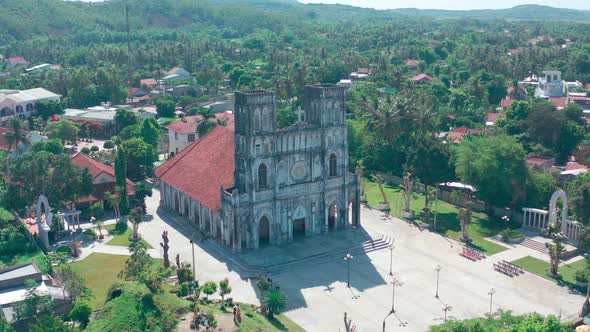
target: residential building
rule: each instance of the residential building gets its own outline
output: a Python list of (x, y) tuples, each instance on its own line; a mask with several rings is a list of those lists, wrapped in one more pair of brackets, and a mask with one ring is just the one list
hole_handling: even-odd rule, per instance
[(556, 162), (555, 158), (536, 156), (530, 156), (532, 157), (527, 157), (526, 160), (527, 165), (531, 167), (536, 170), (546, 170), (550, 169), (555, 166), (555, 162)]
[(7, 59), (7, 63), (10, 68), (21, 67), (19, 66), (24, 66), (28, 65), (28, 63), (23, 57), (19, 56), (14, 56), (16, 57), (10, 57)]
[[(168, 153), (172, 153), (177, 154), (196, 141), (199, 137), (198, 131), (198, 127), (202, 122), (204, 118), (200, 115), (195, 115), (193, 116), (184, 116), (179, 120), (172, 123), (164, 127), (164, 128), (168, 130)], [(233, 122), (233, 115), (229, 113), (219, 113), (215, 115), (217, 119), (224, 120), (228, 122)]]
[(36, 113), (36, 104), (42, 102), (53, 101), (60, 102), (61, 96), (43, 88), (33, 88), (35, 89), (21, 90), (16, 90), (0, 89), (0, 126), (4, 126), (5, 124), (11, 116), (16, 115), (26, 118)]
[(429, 83), (433, 81), (433, 78), (427, 74), (421, 73), (411, 78), (410, 80), (418, 84), (425, 83)]
[[(104, 196), (106, 192), (114, 193), (116, 190), (116, 181), (114, 168), (90, 157), (82, 153), (78, 153), (72, 157), (72, 162), (79, 167), (88, 169), (93, 178), (93, 184), (94, 188), (93, 193), (88, 196), (79, 199), (76, 203), (76, 207), (78, 208), (90, 206), (96, 202), (104, 200)], [(126, 179), (127, 187), (127, 193), (129, 198), (133, 198), (135, 195), (135, 183), (128, 179)]]

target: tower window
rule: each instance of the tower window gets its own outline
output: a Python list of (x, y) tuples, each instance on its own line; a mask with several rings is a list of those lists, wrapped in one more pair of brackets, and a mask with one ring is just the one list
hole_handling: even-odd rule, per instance
[(329, 159), (329, 176), (334, 177), (332, 176), (337, 176), (337, 158), (335, 154), (332, 154)]
[(258, 169), (258, 185), (259, 189), (266, 189), (268, 186), (268, 173), (266, 164), (261, 164)]

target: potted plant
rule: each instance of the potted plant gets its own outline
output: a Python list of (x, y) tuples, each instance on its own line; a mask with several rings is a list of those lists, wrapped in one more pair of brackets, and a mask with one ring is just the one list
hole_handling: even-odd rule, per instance
[(404, 208), (402, 211), (402, 217), (409, 220), (413, 220), (415, 216), (414, 211), (410, 209), (410, 205), (412, 197), (413, 190), (415, 182), (412, 176), (409, 172), (403, 177), (402, 195), (404, 202)]
[(383, 188), (383, 176), (378, 174), (373, 176), (373, 180), (377, 183), (381, 193), (382, 197), (382, 201), (378, 203), (378, 209), (381, 211), (385, 212), (389, 212), (390, 210), (390, 206)]

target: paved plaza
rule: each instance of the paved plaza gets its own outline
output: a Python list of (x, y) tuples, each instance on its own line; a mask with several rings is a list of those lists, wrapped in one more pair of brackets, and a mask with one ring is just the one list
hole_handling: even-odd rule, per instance
[[(387, 315), (386, 330), (426, 331), (429, 325), (443, 322), (445, 304), (450, 306), (449, 317), (458, 319), (481, 316), (489, 311), (490, 299), (488, 292), (494, 287), (493, 310), (501, 308), (520, 313), (535, 312), (559, 315), (564, 319), (573, 319), (581, 308), (584, 297), (554, 283), (529, 273), (511, 278), (493, 270), (492, 264), (500, 260), (512, 260), (529, 255), (547, 260), (544, 254), (515, 244), (508, 250), (476, 262), (460, 257), (461, 244), (437, 234), (422, 230), (399, 219), (383, 217), (382, 213), (366, 208), (362, 210), (363, 229), (341, 231), (345, 234), (336, 234), (333, 240), (344, 242), (334, 246), (334, 254), (329, 254), (328, 238), (309, 239), (302, 244), (278, 248), (266, 248), (247, 254), (252, 256), (248, 259), (233, 256), (210, 240), (206, 240), (192, 228), (183, 224), (188, 222), (171, 212), (159, 208), (159, 192), (155, 189), (153, 197), (148, 198), (148, 220), (140, 225), (140, 233), (155, 249), (150, 252), (155, 256), (161, 256), (160, 244), (162, 231), (168, 230), (170, 241), (170, 260), (178, 253), (183, 261), (190, 262), (192, 258), (190, 239), (194, 239), (197, 277), (200, 281), (211, 280), (219, 281), (228, 276), (233, 290), (230, 296), (240, 302), (259, 304), (255, 281), (247, 278), (254, 273), (247, 268), (261, 262), (261, 266), (268, 268), (274, 259), (281, 266), (279, 258), (263, 258), (291, 251), (282, 268), (270, 269), (272, 277), (289, 298), (287, 316), (309, 331), (343, 331), (343, 315), (345, 311), (361, 331), (382, 331), (382, 322)], [(395, 288), (395, 314), (388, 316), (392, 307), (392, 278), (389, 274), (390, 252), (386, 244), (391, 242), (391, 238), (395, 238), (393, 257), (393, 273), (401, 285)], [(349, 245), (354, 257), (350, 265), (351, 288), (347, 288), (347, 264), (343, 257)], [(439, 298), (435, 298), (436, 282), (435, 266), (442, 265), (440, 273)], [(370, 248), (365, 244), (374, 240), (380, 245), (364, 253), (358, 248)], [(306, 258), (294, 251), (317, 253), (316, 257)], [(97, 245), (97, 251), (108, 252), (111, 246)], [(359, 232), (351, 235), (345, 232)], [(117, 254), (125, 254), (121, 249)]]

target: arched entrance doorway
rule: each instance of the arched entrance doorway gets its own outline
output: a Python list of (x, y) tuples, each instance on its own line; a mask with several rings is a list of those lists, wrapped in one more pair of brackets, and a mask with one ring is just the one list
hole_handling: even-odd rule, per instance
[(338, 217), (338, 205), (336, 201), (335, 201), (330, 204), (330, 205), (328, 209), (328, 230), (333, 232), (336, 228)]
[(306, 234), (306, 214), (305, 210), (302, 206), (298, 206), (292, 216), (292, 229), (293, 239), (297, 239), (304, 238)]
[(269, 222), (268, 217), (264, 216), (259, 220), (258, 226), (259, 242), (259, 246), (269, 245), (270, 241), (269, 226)]

